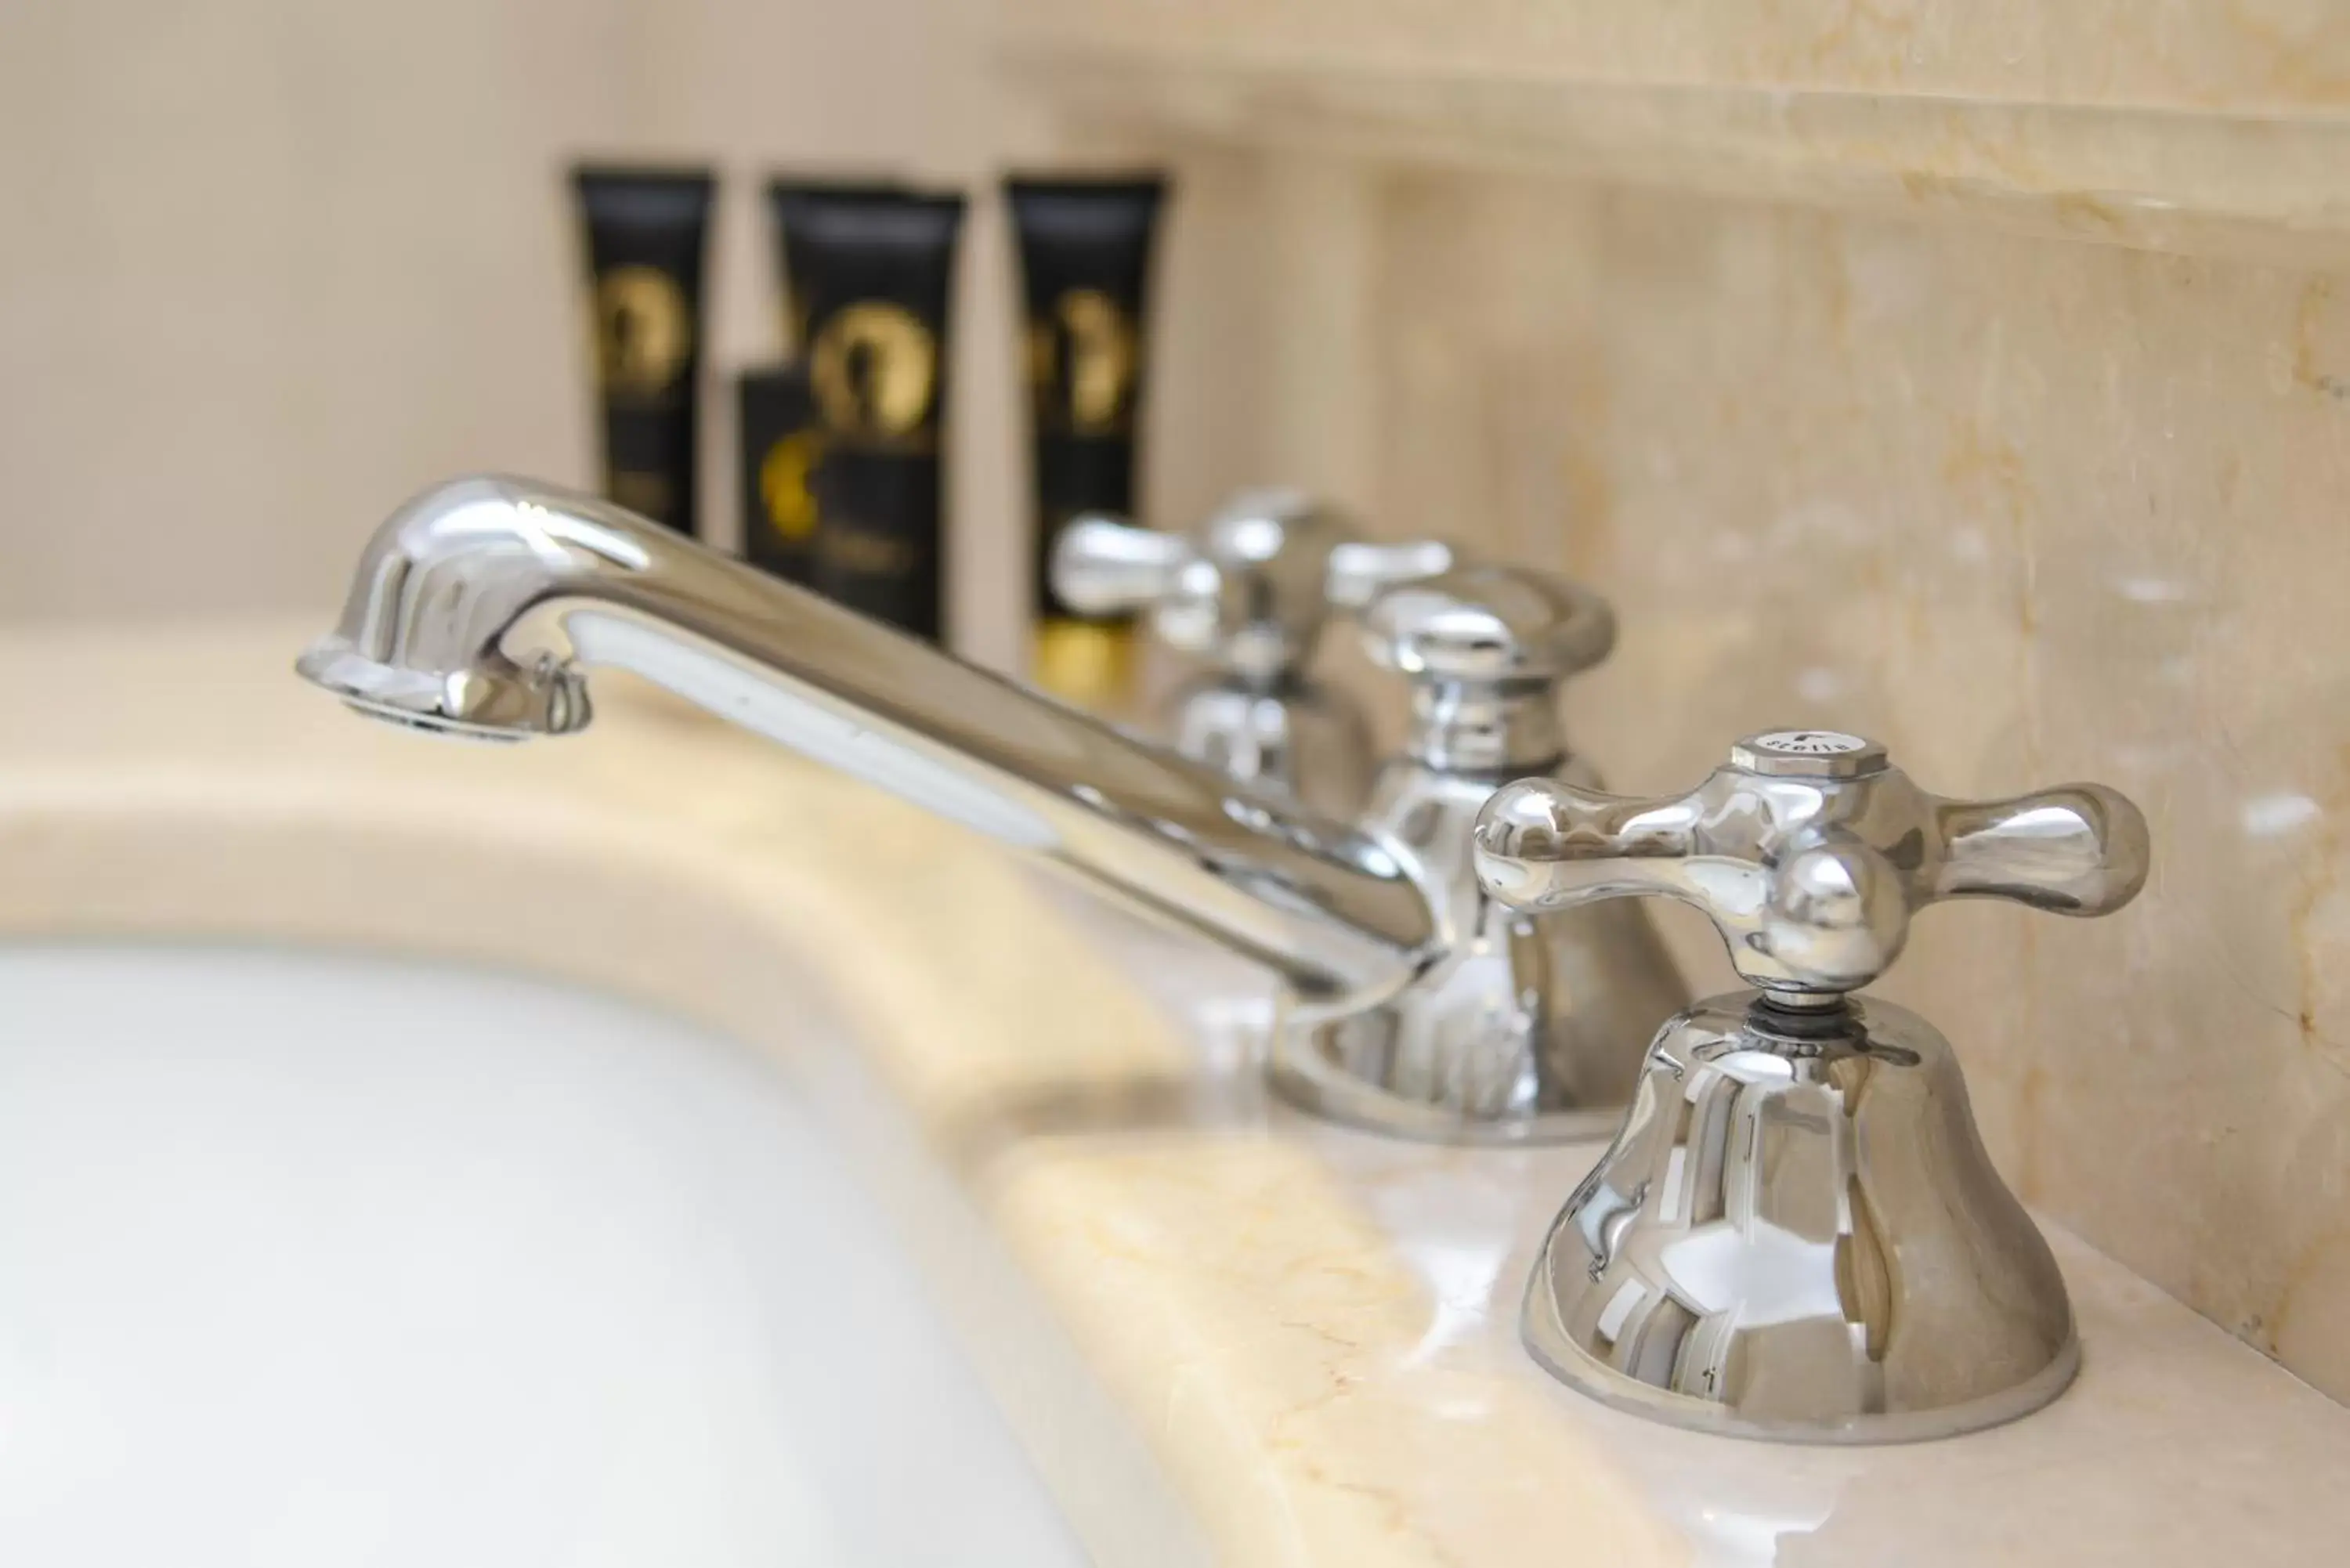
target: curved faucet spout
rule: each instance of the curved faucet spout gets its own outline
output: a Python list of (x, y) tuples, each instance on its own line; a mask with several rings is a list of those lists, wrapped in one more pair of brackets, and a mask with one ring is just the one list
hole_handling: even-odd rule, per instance
[(1033, 855), (1271, 967), (1316, 1006), (1367, 1007), (1395, 992), (1434, 957), (1440, 933), (1411, 867), (1380, 842), (1107, 726), (722, 556), (622, 509), (526, 480), (486, 475), (447, 482), (409, 503), (380, 525), (361, 559), (338, 629), (302, 655), (299, 673), (373, 716), (421, 728), (497, 739), (564, 732), (588, 722), (588, 667), (625, 667), (731, 721)]

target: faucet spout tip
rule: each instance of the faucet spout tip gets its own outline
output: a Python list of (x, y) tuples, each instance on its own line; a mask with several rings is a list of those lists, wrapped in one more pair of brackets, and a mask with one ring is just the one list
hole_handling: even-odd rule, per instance
[(585, 682), (569, 665), (550, 660), (536, 668), (474, 666), (449, 672), (415, 669), (368, 657), (342, 634), (330, 634), (313, 643), (296, 660), (296, 672), (367, 717), (422, 732), (491, 742), (515, 742), (543, 734), (568, 733), (585, 727), (593, 714)]

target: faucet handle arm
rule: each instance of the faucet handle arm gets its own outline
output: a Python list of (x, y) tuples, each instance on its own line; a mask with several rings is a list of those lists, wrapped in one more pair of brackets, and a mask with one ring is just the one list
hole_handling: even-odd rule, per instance
[(1750, 982), (1783, 992), (1844, 992), (1871, 982), (1900, 956), (1914, 913), (1946, 898), (2002, 896), (2044, 910), (2084, 916), (2112, 912), (2143, 887), (2148, 858), (2145, 821), (2128, 799), (2103, 785), (2074, 784), (2002, 801), (1958, 802), (1928, 795), (1888, 763), (1881, 745), (1834, 732), (1792, 731), (1748, 737), (1700, 788), (1681, 797), (1645, 801), (1606, 795), (1546, 780), (1524, 780), (1500, 790), (1482, 812), (1473, 835), (1473, 862), (1482, 887), (1506, 906), (1536, 911), (1568, 908), (1603, 898), (1648, 892), (1673, 897), (1704, 910), (1722, 933), (1738, 972)]
[(1149, 613), (1158, 635), (1173, 646), (1253, 681), (1274, 681), (1302, 665), (1331, 608), (1357, 610), (1383, 587), (1447, 568), (1454, 557), (1450, 546), (1431, 542), (1378, 545), (1358, 542), (1352, 520), (1336, 508), (1295, 490), (1260, 490), (1238, 493), (1187, 535), (1151, 530), (1109, 516), (1083, 516), (1066, 524), (1055, 543), (1050, 577), (1055, 593), (1081, 614)]
[(1595, 591), (1563, 577), (1524, 567), (1471, 564), (1426, 579), (1404, 581), (1379, 593), (1362, 619), (1364, 649), (1374, 662), (1421, 683), (1520, 686), (1557, 681), (1603, 661), (1613, 649), (1617, 629), (1611, 607)]
[(1102, 513), (1074, 517), (1060, 532), (1054, 545), (1050, 576), (1055, 591), (1072, 608), (1085, 615), (1125, 614), (1145, 610), (1175, 593), (1184, 568), (1196, 559), (1196, 551), (1184, 537), (1138, 525)]
[(1347, 541), (1335, 545), (1329, 554), (1324, 596), (1330, 606), (1347, 612), (1360, 612), (1387, 589), (1405, 583), (1437, 576), (1463, 563), (1456, 547), (1440, 540), (1425, 539), (1389, 543)]
[(1683, 868), (1700, 853), (1700, 804), (1694, 795), (1648, 799), (1613, 794), (1548, 778), (1527, 778), (1504, 785), (1482, 806), (1473, 830), (1472, 860), (1483, 889), (1505, 905), (1531, 913), (1547, 913), (1610, 897), (1653, 894), (1687, 898), (1690, 892)]
[(2107, 786), (2092, 784), (2073, 784), (1997, 801), (1936, 801), (1934, 814), (1942, 856), (1932, 890), (1932, 898), (2002, 897), (2054, 913), (2080, 917), (2106, 915), (2127, 904), (2142, 888), (2150, 869), (2150, 845), (2145, 818), (2131, 800)]

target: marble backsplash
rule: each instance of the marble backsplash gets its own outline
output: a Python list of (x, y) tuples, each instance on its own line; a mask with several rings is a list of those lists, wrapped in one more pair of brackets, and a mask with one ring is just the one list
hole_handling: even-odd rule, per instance
[[(1824, 723), (1875, 734), (1925, 786), (1948, 794), (1999, 794), (2078, 777), (2115, 784), (2144, 805), (2158, 849), (2147, 894), (2116, 918), (2076, 923), (1988, 902), (1931, 911), (1884, 991), (1937, 1021), (1960, 1048), (1988, 1147), (2024, 1198), (2341, 1399), (2349, 1386), (2350, 1230), (2350, 278), (2329, 269), (2118, 247), (1962, 223), (1493, 173), (1398, 171), (1330, 155), (1184, 151), (1190, 207), (1169, 277), (1169, 340), (1159, 497), (1186, 511), (1239, 476), (1295, 476), (1355, 501), (1380, 535), (1431, 530), (1577, 575), (1611, 596), (1624, 628), (1616, 659), (1570, 692), (1573, 732), (1617, 788), (1649, 794), (1692, 784), (1746, 731)], [(1659, 913), (1700, 983), (1731, 981), (1710, 926), (1670, 908)], [(1381, 689), (1341, 650), (1341, 677)]]

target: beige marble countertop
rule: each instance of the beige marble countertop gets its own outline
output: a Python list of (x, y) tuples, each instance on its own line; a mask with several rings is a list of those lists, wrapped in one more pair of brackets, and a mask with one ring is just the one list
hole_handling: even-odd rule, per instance
[[(877, 1181), (943, 1192), (1036, 1310), (988, 1315), (947, 1294), (998, 1395), (1101, 1560), (1383, 1564), (2314, 1563), (2336, 1559), (2350, 1533), (2350, 1500), (2333, 1481), (2350, 1451), (2350, 1415), (2077, 1241), (2054, 1233), (2088, 1346), (2081, 1382), (2048, 1411), (2002, 1430), (1896, 1449), (1828, 1450), (1744, 1444), (1661, 1429), (1602, 1408), (1547, 1382), (1514, 1345), (1514, 1297), (1538, 1231), (1594, 1153), (1431, 1150), (1315, 1126), (1266, 1103), (1255, 1085), (1253, 982), (1244, 971), (1103, 914), (973, 840), (650, 694), (606, 681), (596, 731), (515, 749), (432, 743), (348, 719), (286, 672), (303, 628), (0, 636), (0, 932), (287, 940), (505, 964), (656, 1002), (787, 1056), (800, 1046), (792, 976), (817, 973), (906, 1138), (866, 1148)], [(1116, 1465), (1136, 1453), (1190, 1520), (1181, 1529), (1157, 1522)]]

